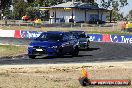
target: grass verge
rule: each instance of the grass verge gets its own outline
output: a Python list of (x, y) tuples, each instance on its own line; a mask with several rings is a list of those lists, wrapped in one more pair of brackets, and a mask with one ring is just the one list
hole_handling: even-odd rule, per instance
[(121, 31), (120, 27), (116, 26), (114, 28), (112, 27), (81, 27), (83, 28), (79, 27), (43, 27), (39, 28), (27, 26), (0, 26), (0, 29), (7, 30), (23, 30), (38, 31), (65, 31), (76, 30), (80, 30), (80, 29), (86, 32), (87, 33), (99, 33), (103, 34), (101, 33), (106, 34), (132, 34), (131, 32), (125, 32)]
[(26, 54), (27, 50), (27, 46), (22, 46), (8, 45), (0, 45), (0, 57), (9, 56), (15, 56), (23, 54)]

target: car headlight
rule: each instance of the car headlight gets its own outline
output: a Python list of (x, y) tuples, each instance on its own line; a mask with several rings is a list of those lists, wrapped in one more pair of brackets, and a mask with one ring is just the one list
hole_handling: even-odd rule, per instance
[(62, 44), (61, 47), (64, 47), (65, 45), (66, 44)]
[(79, 41), (79, 43), (88, 43), (85, 41)]
[(84, 42), (82, 43), (86, 43), (88, 42)]
[(32, 48), (34, 47), (30, 45), (27, 47)]

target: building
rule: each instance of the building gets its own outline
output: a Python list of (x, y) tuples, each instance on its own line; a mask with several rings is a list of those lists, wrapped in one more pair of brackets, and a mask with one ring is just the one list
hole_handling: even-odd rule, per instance
[[(78, 23), (82, 23), (86, 22), (87, 23), (92, 22), (96, 23), (94, 22), (104, 22), (102, 23), (106, 22), (106, 15), (108, 14), (109, 10), (108, 10), (101, 8), (98, 7), (98, 4), (85, 3), (77, 2), (68, 2), (60, 4), (54, 6), (48, 7), (40, 7), (40, 10), (49, 10), (50, 15), (49, 18), (49, 22), (52, 23), (58, 23), (63, 22), (67, 23), (71, 22)], [(110, 20), (111, 18), (111, 12), (110, 14)]]

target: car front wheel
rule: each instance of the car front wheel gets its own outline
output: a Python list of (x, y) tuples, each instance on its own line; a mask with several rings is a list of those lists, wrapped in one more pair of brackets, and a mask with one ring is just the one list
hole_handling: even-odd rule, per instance
[(73, 51), (72, 56), (78, 56), (79, 52), (79, 50), (77, 46)]
[(61, 46), (58, 51), (58, 55), (59, 57), (63, 57), (64, 53), (63, 55), (63, 48)]
[(30, 57), (28, 58), (35, 59), (36, 56), (34, 55), (27, 55)]
[(88, 44), (86, 49), (89, 50), (89, 47)]

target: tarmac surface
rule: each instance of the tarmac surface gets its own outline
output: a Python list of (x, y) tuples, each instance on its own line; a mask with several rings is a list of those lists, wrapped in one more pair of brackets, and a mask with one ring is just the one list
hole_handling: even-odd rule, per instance
[[(127, 61), (132, 61), (132, 44), (123, 44), (111, 43), (91, 42), (90, 47), (90, 49), (88, 50), (82, 50), (79, 52), (79, 56), (75, 57), (69, 56), (65, 56), (61, 58), (57, 57), (49, 57), (41, 56), (43, 57), (38, 57), (35, 59), (31, 59), (27, 57), (29, 56), (25, 55), (24, 55), (16, 57), (10, 57), (0, 58), (0, 65), (14, 65), (31, 64), (55, 64), (62, 63), (60, 64), (67, 63), (80, 63), (97, 62), (115, 62), (122, 61), (120, 62)], [(27, 39), (23, 39), (7, 38), (0, 38), (0, 43), (9, 44), (26, 45), (32, 40)]]

